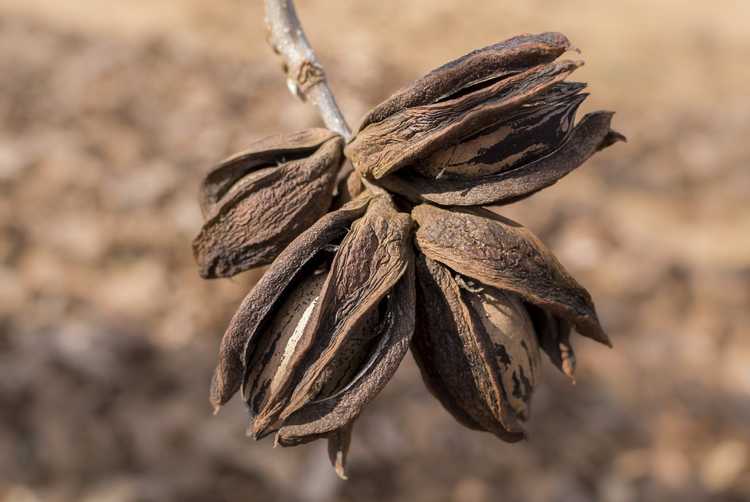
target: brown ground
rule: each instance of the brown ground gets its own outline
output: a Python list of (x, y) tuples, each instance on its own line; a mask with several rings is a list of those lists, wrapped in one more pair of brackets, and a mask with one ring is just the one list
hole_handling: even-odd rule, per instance
[(536, 394), (528, 444), (508, 445), (458, 426), (425, 390), (410, 357), (355, 429), (350, 482), (337, 481), (319, 445), (282, 450), (243, 438), (245, 411), (237, 402), (211, 418), (206, 393), (217, 345), (229, 316), (257, 275), (252, 273), (231, 281), (204, 282), (198, 278), (188, 245), (202, 222), (195, 197), (198, 181), (210, 164), (262, 135), (316, 125), (314, 111), (288, 96), (274, 58), (264, 44), (259, 1), (221, 0), (3, 0), (0, 4), (0, 500), (5, 501), (408, 501), (742, 501), (750, 499), (750, 96), (749, 3), (744, 1), (624, 0), (617, 2), (527, 0), (523, 2), (423, 0), (303, 1), (299, 11), (327, 67), (342, 106), (354, 122), (389, 92), (448, 59), (519, 32), (560, 29), (582, 49), (588, 63), (578, 77), (591, 83), (590, 107), (617, 109), (616, 125), (631, 141), (613, 148), (550, 190), (503, 211), (538, 232), (593, 295), (617, 349), (611, 351), (579, 339), (579, 384), (573, 387), (551, 370)]

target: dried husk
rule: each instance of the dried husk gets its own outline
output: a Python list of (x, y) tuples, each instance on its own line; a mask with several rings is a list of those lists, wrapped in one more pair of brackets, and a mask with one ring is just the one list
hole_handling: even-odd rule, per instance
[(494, 364), (490, 363), (493, 370), (500, 377), (502, 385), (506, 389), (508, 404), (520, 420), (528, 420), (530, 413), (530, 403), (532, 394), (538, 380), (538, 375), (541, 361), (538, 341), (533, 325), (521, 300), (515, 294), (486, 286), (461, 289), (461, 297), (478, 330), (488, 338), (482, 342), (489, 358), (494, 357)]
[(360, 130), (346, 148), (347, 156), (362, 175), (369, 178), (379, 179), (404, 167), (417, 164), (436, 153), (497, 124), (571, 74), (582, 63), (570, 61), (563, 61), (535, 66), (520, 73), (505, 75), (499, 81), (489, 81), (466, 95), (458, 92), (457, 97), (420, 106), (410, 107), (387, 117)]
[(440, 149), (412, 166), (416, 172), (428, 179), (456, 179), (475, 180), (510, 170), (538, 159), (553, 151), (568, 138), (573, 129), (576, 111), (587, 95), (580, 93), (586, 84), (561, 82), (554, 85), (548, 90), (528, 100), (525, 104), (499, 116), (497, 122), (458, 142)]
[(329, 253), (321, 251), (310, 264), (302, 269), (294, 282), (289, 285), (274, 307), (253, 347), (246, 364), (247, 372), (243, 385), (246, 390), (246, 398), (251, 418), (256, 416), (265, 405), (270, 394), (278, 384), (279, 376), (283, 374), (289, 366), (291, 353), (311, 315), (312, 311), (319, 300), (320, 293), (327, 276), (326, 257)]
[(479, 208), (448, 210), (422, 203), (412, 211), (412, 216), (419, 225), (415, 239), (416, 244), (420, 251), (430, 259), (440, 262), (461, 275), (471, 278), (482, 284), (515, 293), (525, 301), (541, 308), (571, 323), (579, 333), (607, 345), (611, 344), (598, 319), (594, 305), (588, 292), (572, 278), (542, 242), (527, 229), (516, 222)]
[(570, 48), (570, 42), (563, 34), (552, 32), (537, 34), (523, 34), (499, 43), (475, 50), (432, 71), (405, 88), (397, 92), (387, 100), (372, 109), (364, 119), (359, 129), (365, 129), (369, 124), (379, 122), (392, 115), (407, 108), (429, 104), (442, 100), (448, 96), (490, 80), (520, 72), (533, 66), (552, 62)]
[(618, 141), (624, 140), (623, 136), (611, 130), (610, 125), (613, 114), (609, 112), (594, 112), (583, 117), (563, 143), (557, 149), (538, 159), (508, 170), (474, 179), (463, 179), (456, 177), (444, 176), (437, 179), (426, 177), (411, 169), (405, 169), (378, 181), (380, 185), (415, 202), (423, 201), (450, 206), (502, 205), (518, 201), (552, 185), (581, 165), (598, 151)]
[(330, 209), (337, 173), (342, 160), (343, 139), (330, 131), (323, 129), (310, 129), (297, 133), (270, 137), (253, 144), (250, 149), (223, 162), (206, 176), (201, 189), (201, 206), (207, 219), (192, 245), (201, 275), (205, 278), (228, 277), (253, 267), (269, 264), (296, 237)]
[[(289, 289), (307, 265), (308, 272), (314, 273), (318, 264), (314, 261), (333, 243), (340, 241), (346, 234), (350, 225), (365, 213), (371, 197), (365, 194), (334, 212), (328, 213), (295, 239), (279, 256), (245, 298), (232, 319), (222, 339), (219, 354), (219, 360), (211, 385), (210, 399), (215, 409), (226, 403), (248, 379), (249, 371), (246, 364), (256, 354), (272, 354), (277, 345), (269, 342), (272, 338), (264, 338), (264, 326), (274, 314), (283, 295), (289, 294)], [(244, 392), (246, 401), (251, 402), (250, 392)], [(271, 383), (259, 382), (257, 389)]]
[[(373, 316), (377, 323), (372, 329), (378, 343), (365, 352), (356, 342), (350, 344), (355, 351), (366, 355), (367, 359), (354, 373), (345, 369), (343, 373), (348, 377), (344, 386), (333, 394), (309, 402), (286, 418), (276, 435), (276, 444), (283, 446), (294, 446), (325, 437), (328, 441), (329, 458), (338, 476), (346, 480), (346, 461), (353, 424), (366, 405), (374, 399), (392, 377), (406, 353), (414, 330), (414, 316), (415, 294), (413, 260), (409, 259), (409, 266), (393, 290), (382, 300), (379, 307), (371, 311), (376, 316), (368, 315), (368, 324), (372, 324)], [(345, 363), (351, 358), (343, 357)]]
[(413, 259), (409, 259), (408, 267), (391, 293), (382, 300), (380, 322), (377, 331), (379, 335), (377, 346), (370, 352), (368, 361), (354, 377), (339, 391), (332, 395), (310, 401), (287, 418), (277, 434), (278, 443), (285, 446), (296, 445), (331, 433), (353, 422), (363, 409), (383, 388), (395, 372), (408, 349), (415, 325), (414, 315), (415, 295)]
[(626, 138), (610, 129), (612, 112), (596, 112), (585, 117), (574, 127), (576, 111), (588, 95), (582, 92), (586, 84), (563, 81), (583, 62), (553, 61), (571, 47), (562, 34), (544, 33), (539, 35), (524, 35), (496, 45), (477, 50), (432, 72), (390, 98), (372, 110), (345, 151), (358, 171), (381, 186), (414, 202), (426, 201), (444, 205), (468, 206), (511, 203), (551, 185), (582, 164), (597, 151)]
[(278, 427), (285, 419), (311, 401), (324, 399), (336, 394), (348, 385), (362, 362), (362, 357), (370, 353), (382, 335), (378, 328), (379, 322), (372, 319), (373, 312), (404, 274), (411, 259), (410, 241), (411, 219), (407, 214), (398, 213), (387, 195), (373, 197), (364, 216), (355, 222), (339, 246), (317, 303), (290, 357), (289, 370), (278, 374), (278, 386), (273, 385), (267, 403), (256, 418), (253, 426), (256, 434), (263, 434)]
[(507, 441), (518, 441), (524, 437), (524, 431), (519, 421), (528, 419), (531, 395), (536, 382), (539, 369), (539, 348), (533, 326), (519, 298), (511, 293), (486, 286), (478, 287), (469, 284), (462, 276), (453, 274), (447, 267), (422, 255), (416, 258), (418, 285), (417, 322), (412, 345), (412, 351), (428, 387), (444, 406), (458, 421), (471, 428), (490, 432)]

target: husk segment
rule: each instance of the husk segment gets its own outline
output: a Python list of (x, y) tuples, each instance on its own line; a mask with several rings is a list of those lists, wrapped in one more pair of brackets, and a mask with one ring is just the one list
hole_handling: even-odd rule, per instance
[(610, 341), (599, 322), (594, 305), (588, 292), (572, 278), (543, 243), (526, 228), (517, 223), (485, 210), (448, 210), (422, 203), (412, 211), (412, 216), (419, 225), (415, 241), (420, 251), (428, 257), (445, 265), (457, 272), (486, 285), (518, 294), (526, 301), (567, 320), (583, 335), (610, 346)]
[[(211, 385), (210, 400), (216, 410), (228, 401), (246, 381), (248, 374), (246, 362), (250, 360), (253, 350), (257, 344), (256, 338), (263, 323), (273, 311), (281, 297), (303, 267), (325, 247), (346, 235), (349, 225), (365, 213), (370, 197), (363, 195), (339, 209), (324, 216), (303, 233), (281, 253), (255, 286), (248, 294), (233, 317), (222, 339), (219, 354), (219, 360)], [(242, 392), (248, 400), (247, 392)]]
[(471, 52), (438, 68), (399, 91), (369, 112), (360, 126), (360, 131), (373, 123), (379, 122), (396, 113), (410, 107), (426, 105), (445, 99), (449, 95), (471, 87), (489, 79), (510, 75), (536, 65), (552, 62), (570, 48), (570, 43), (566, 37), (559, 33), (550, 32), (538, 34), (525, 34)]
[(383, 388), (395, 372), (408, 349), (414, 328), (414, 314), (415, 294), (413, 261), (410, 256), (408, 267), (391, 293), (384, 299), (386, 312), (379, 327), (380, 339), (363, 370), (340, 391), (332, 396), (310, 402), (290, 415), (284, 422), (277, 435), (278, 444), (290, 446), (329, 434), (352, 423), (359, 415), (363, 409)]
[(359, 131), (357, 135), (346, 147), (346, 154), (360, 173), (367, 178), (379, 179), (404, 167), (414, 164), (440, 150), (455, 144), (467, 137), (495, 124), (504, 116), (563, 80), (583, 63), (570, 61), (561, 61), (537, 66), (507, 77), (471, 92), (445, 101), (405, 109)]
[[(416, 263), (418, 282), (417, 323), (412, 346), (412, 352), (427, 386), (449, 412), (461, 423), (471, 428), (491, 432), (506, 441), (514, 442), (526, 437), (519, 421), (520, 415), (510, 403), (510, 395), (503, 378), (504, 371), (508, 371), (512, 362), (501, 366), (497, 357), (498, 350), (486, 325), (476, 311), (471, 297), (473, 293), (462, 290), (460, 284), (446, 267), (422, 255), (417, 255)], [(509, 352), (503, 346), (503, 355)]]
[(620, 134), (610, 129), (610, 125), (613, 114), (609, 112), (596, 112), (587, 115), (576, 125), (568, 139), (555, 151), (544, 157), (511, 170), (477, 179), (435, 179), (422, 177), (415, 171), (407, 169), (379, 180), (379, 184), (387, 189), (400, 194), (414, 201), (426, 201), (442, 205), (469, 206), (512, 203), (529, 196), (555, 183), (581, 165), (595, 153), (613, 143), (625, 139)]
[[(280, 376), (278, 385), (273, 388), (268, 403), (255, 420), (256, 433), (261, 434), (280, 425), (286, 418), (312, 400), (324, 398), (321, 393), (337, 391), (336, 386), (331, 387), (332, 380), (345, 378), (353, 365), (347, 359), (361, 356), (364, 345), (369, 344), (374, 336), (371, 332), (359, 330), (372, 311), (392, 289), (407, 269), (411, 255), (410, 238), (411, 220), (407, 214), (397, 212), (387, 196), (378, 196), (371, 201), (365, 215), (354, 223), (339, 247), (312, 315), (290, 358), (289, 371)], [(358, 339), (353, 343), (347, 343), (356, 334)]]
[(193, 249), (200, 273), (205, 278), (229, 277), (253, 267), (269, 264), (296, 237), (329, 210), (337, 174), (342, 158), (343, 139), (327, 130), (313, 129), (298, 133), (268, 138), (257, 143), (250, 150), (224, 161), (206, 177), (201, 189), (201, 205), (207, 220), (193, 242)]

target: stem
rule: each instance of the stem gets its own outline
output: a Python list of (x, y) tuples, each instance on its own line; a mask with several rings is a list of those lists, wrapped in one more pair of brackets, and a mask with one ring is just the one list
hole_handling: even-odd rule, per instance
[(326, 127), (344, 137), (347, 142), (351, 139), (352, 133), (337, 104), (326, 78), (325, 73), (305, 35), (294, 7), (293, 0), (265, 0), (267, 28), (272, 49), (282, 57), (289, 91), (304, 101), (308, 100), (317, 108)]
[[(265, 0), (266, 14), (265, 18), (269, 36), (268, 41), (274, 51), (282, 57), (289, 90), (296, 96), (304, 101), (308, 100), (315, 105), (327, 128), (339, 134), (348, 142), (352, 138), (352, 133), (342, 113), (328, 84), (323, 67), (318, 60), (305, 34), (295, 10), (293, 0)], [(362, 176), (362, 184), (373, 193), (386, 193), (383, 189)]]

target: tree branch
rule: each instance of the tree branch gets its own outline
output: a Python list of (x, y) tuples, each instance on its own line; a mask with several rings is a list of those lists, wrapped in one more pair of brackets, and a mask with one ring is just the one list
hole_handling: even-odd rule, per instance
[(351, 131), (338, 106), (326, 79), (325, 73), (306, 37), (295, 10), (293, 0), (265, 0), (266, 18), (270, 45), (274, 51), (282, 57), (289, 91), (304, 101), (310, 101), (318, 110), (327, 128), (341, 135), (348, 141), (352, 135)]

